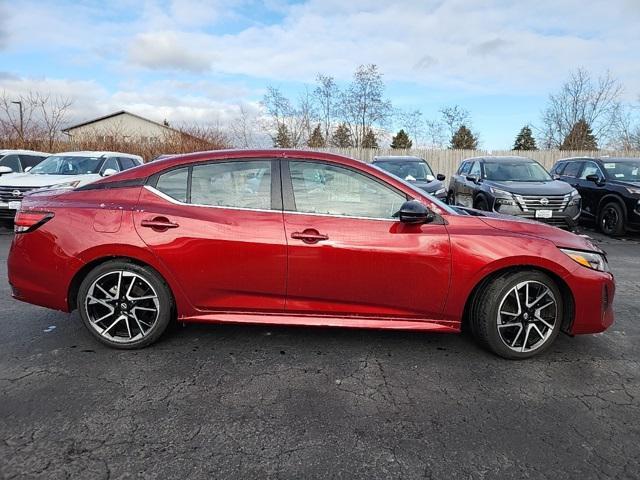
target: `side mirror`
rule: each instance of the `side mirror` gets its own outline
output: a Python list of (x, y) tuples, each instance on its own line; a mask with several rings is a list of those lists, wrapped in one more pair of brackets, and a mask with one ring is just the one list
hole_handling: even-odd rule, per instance
[(596, 185), (600, 185), (604, 184), (604, 182), (600, 177), (599, 175), (595, 174), (590, 174), (585, 177), (586, 180), (595, 183)]
[(553, 174), (552, 177), (553, 180), (560, 180), (561, 176), (560, 178), (560, 175), (556, 174)]
[(103, 177), (108, 177), (119, 173), (114, 169), (107, 168), (102, 174)]
[(476, 184), (477, 184), (480, 182), (480, 178), (478, 176), (472, 175), (467, 175), (466, 178), (467, 180), (472, 182)]
[(420, 202), (416, 200), (411, 200), (402, 204), (399, 211), (393, 217), (398, 217), (401, 222), (409, 224), (419, 224), (430, 223), (435, 219), (435, 215), (425, 206)]
[(25, 173), (29, 172), (33, 167), (31, 166), (27, 166), (24, 170)]
[(446, 178), (447, 177), (443, 174), (439, 173), (438, 175), (437, 173), (436, 179), (440, 181), (444, 181)]
[(13, 173), (13, 171), (10, 167), (6, 166), (0, 166), (0, 175), (5, 174)]

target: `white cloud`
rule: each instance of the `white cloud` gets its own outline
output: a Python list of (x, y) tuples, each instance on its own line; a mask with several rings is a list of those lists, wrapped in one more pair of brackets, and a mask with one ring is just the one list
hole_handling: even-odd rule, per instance
[(160, 70), (182, 70), (195, 73), (204, 73), (210, 69), (211, 55), (193, 48), (188, 35), (184, 34), (180, 35), (173, 32), (150, 32), (137, 35), (129, 46), (128, 58), (135, 65)]

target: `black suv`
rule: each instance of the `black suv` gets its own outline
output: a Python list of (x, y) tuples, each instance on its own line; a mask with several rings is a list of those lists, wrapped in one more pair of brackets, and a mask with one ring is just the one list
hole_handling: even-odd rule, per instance
[(577, 190), (564, 182), (553, 179), (545, 169), (536, 161), (523, 157), (480, 157), (467, 159), (462, 162), (456, 174), (451, 178), (448, 195), (448, 203), (476, 209), (533, 219), (564, 228), (572, 229), (576, 224), (580, 214), (580, 196)]
[(444, 202), (447, 196), (446, 186), (443, 183), (446, 177), (442, 174), (434, 175), (430, 165), (422, 158), (410, 156), (376, 156), (372, 163), (379, 168), (400, 178)]
[(577, 189), (582, 197), (582, 215), (584, 219), (596, 221), (602, 232), (608, 235), (623, 235), (627, 229), (640, 230), (640, 158), (603, 158), (569, 158), (559, 160), (554, 166), (551, 172), (554, 177), (564, 181)]

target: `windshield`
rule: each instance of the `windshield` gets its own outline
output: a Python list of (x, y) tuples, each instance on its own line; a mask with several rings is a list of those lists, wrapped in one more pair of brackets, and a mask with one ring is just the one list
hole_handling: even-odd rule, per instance
[(104, 159), (97, 157), (73, 156), (59, 156), (55, 155), (47, 158), (29, 172), (35, 174), (68, 175), (94, 174), (98, 173)]
[(612, 162), (604, 162), (604, 167), (609, 177), (619, 180), (634, 182), (640, 182), (640, 160), (636, 161)]
[(426, 162), (412, 161), (380, 161), (375, 163), (376, 166), (396, 176), (408, 181), (431, 181), (435, 179), (432, 171)]
[(531, 162), (514, 162), (510, 163), (504, 162), (485, 162), (484, 167), (485, 167), (484, 178), (488, 180), (504, 182), (512, 181), (515, 182), (538, 182), (551, 181), (552, 179), (548, 172), (539, 164), (533, 161)]

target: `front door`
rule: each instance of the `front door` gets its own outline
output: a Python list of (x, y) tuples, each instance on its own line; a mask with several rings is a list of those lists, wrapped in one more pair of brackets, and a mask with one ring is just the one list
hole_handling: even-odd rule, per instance
[(380, 180), (347, 167), (320, 161), (292, 160), (283, 163), (283, 187), (285, 210), (284, 216), (288, 247), (288, 282), (286, 311), (293, 313), (379, 317), (407, 317), (428, 320), (442, 311), (449, 285), (450, 267), (450, 244), (445, 226), (440, 224), (410, 225), (403, 224), (391, 217), (407, 199), (406, 195)]
[(175, 276), (193, 305), (202, 311), (263, 311), (280, 312), (284, 310), (286, 284), (286, 243), (282, 215), (278, 160), (251, 160), (215, 161), (171, 170), (157, 175), (142, 192), (137, 211), (134, 216), (136, 228), (145, 243)]

